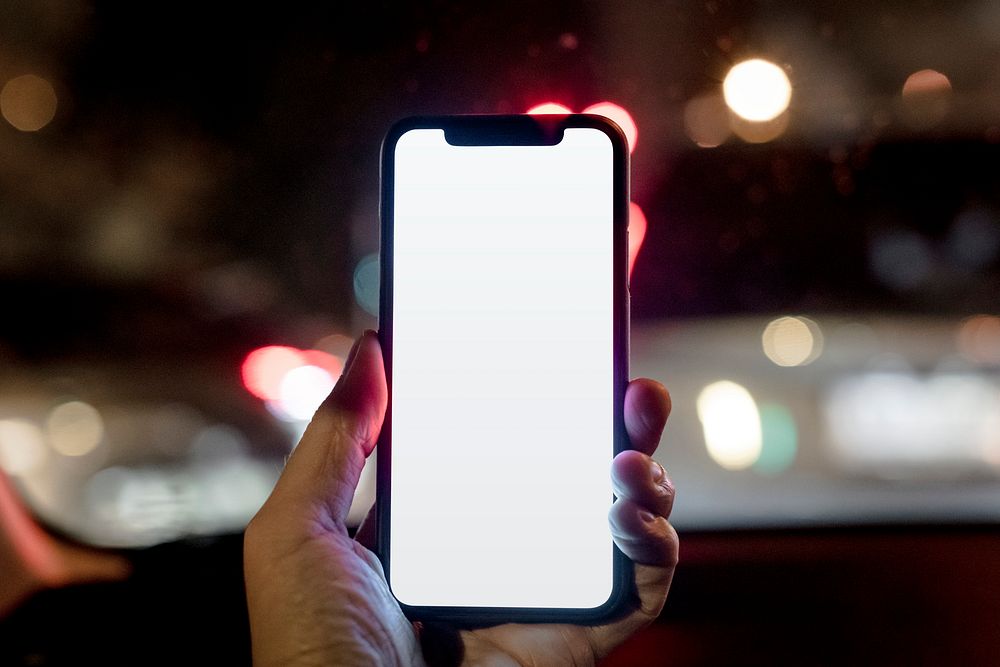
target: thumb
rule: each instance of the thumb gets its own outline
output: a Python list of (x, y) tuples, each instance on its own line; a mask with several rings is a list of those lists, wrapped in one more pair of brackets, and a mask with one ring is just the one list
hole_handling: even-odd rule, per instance
[(375, 446), (386, 410), (387, 390), (381, 349), (375, 332), (367, 331), (356, 343), (348, 358), (345, 370), (334, 389), (315, 414), (286, 465), (267, 504), (319, 522), (323, 527), (345, 530), (345, 522), (365, 460)]

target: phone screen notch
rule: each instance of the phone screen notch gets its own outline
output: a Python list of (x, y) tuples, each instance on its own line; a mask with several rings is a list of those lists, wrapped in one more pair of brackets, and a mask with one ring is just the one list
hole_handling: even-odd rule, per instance
[(460, 118), (445, 129), (445, 137), (448, 144), (455, 146), (550, 146), (561, 144), (563, 137), (563, 116), (515, 116), (503, 118), (500, 123), (494, 117), (486, 127), (474, 117)]

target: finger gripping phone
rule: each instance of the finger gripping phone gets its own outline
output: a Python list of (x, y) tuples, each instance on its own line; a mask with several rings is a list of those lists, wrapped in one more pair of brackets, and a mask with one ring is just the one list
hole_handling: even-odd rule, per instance
[(380, 331), (389, 390), (388, 409), (378, 447), (377, 486), (380, 555), (391, 590), (410, 617), (468, 624), (517, 621), (595, 621), (615, 615), (630, 589), (631, 566), (612, 541), (607, 515), (613, 499), (609, 468), (614, 454), (626, 447), (622, 405), (627, 381), (628, 317), (627, 266), (628, 155), (623, 132), (608, 119), (588, 115), (555, 116), (465, 116), (409, 118), (395, 125), (384, 140), (382, 156)]

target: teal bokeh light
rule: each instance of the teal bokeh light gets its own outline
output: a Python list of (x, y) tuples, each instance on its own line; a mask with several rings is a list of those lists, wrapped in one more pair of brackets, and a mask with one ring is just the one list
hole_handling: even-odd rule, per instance
[(785, 406), (778, 404), (762, 404), (759, 409), (761, 422), (762, 436), (762, 448), (760, 456), (753, 465), (754, 470), (763, 474), (772, 475), (781, 473), (788, 469), (794, 461), (797, 452), (798, 442), (798, 433), (794, 418), (791, 413)]
[(374, 316), (378, 316), (380, 295), (379, 291), (380, 281), (380, 265), (378, 253), (372, 253), (362, 258), (354, 271), (353, 282), (355, 298), (362, 309)]

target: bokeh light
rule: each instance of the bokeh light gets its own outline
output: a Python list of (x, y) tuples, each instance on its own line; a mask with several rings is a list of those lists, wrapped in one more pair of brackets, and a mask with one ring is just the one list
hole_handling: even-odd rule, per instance
[(742, 118), (755, 122), (763, 122), (775, 119), (787, 109), (791, 100), (792, 86), (784, 70), (774, 63), (761, 59), (751, 59), (737, 64), (730, 69), (723, 82), (723, 91), (725, 102), (733, 112)]
[(264, 400), (279, 400), (281, 393), (280, 386), (283, 379), (288, 372), (306, 364), (300, 351), (290, 347), (282, 346), (267, 346), (253, 351), (245, 359), (242, 365), (241, 372), (244, 385), (252, 394)]
[(359, 306), (366, 312), (374, 316), (378, 315), (380, 295), (380, 263), (378, 253), (372, 253), (362, 258), (355, 269), (353, 277), (353, 285), (355, 298)]
[(798, 430), (793, 416), (786, 406), (778, 404), (764, 404), (759, 407), (762, 435), (762, 449), (759, 457), (753, 465), (753, 470), (766, 475), (780, 474), (789, 468), (795, 460), (798, 443)]
[(195, 471), (199, 499), (196, 531), (203, 533), (239, 529), (246, 525), (270, 494), (276, 480), (275, 469), (246, 458), (226, 460), (209, 468), (203, 467)]
[(734, 114), (730, 114), (730, 128), (734, 134), (747, 143), (759, 144), (768, 142), (778, 138), (784, 133), (788, 126), (788, 114), (783, 114), (771, 120), (758, 122), (754, 121), (749, 121)]
[(697, 413), (702, 425), (707, 450), (713, 460), (726, 470), (739, 470), (748, 468), (756, 462), (761, 455), (762, 447), (762, 434), (761, 417), (755, 400), (746, 388), (732, 381), (724, 380), (707, 385), (700, 393), (697, 400)]
[(931, 277), (934, 261), (934, 254), (927, 240), (917, 232), (907, 229), (895, 229), (878, 234), (872, 239), (868, 249), (871, 270), (879, 281), (892, 288), (903, 291), (914, 289), (924, 284)]
[(234, 430), (217, 428), (214, 435), (205, 434), (207, 439), (226, 444), (220, 450), (214, 449), (207, 458), (198, 458), (180, 467), (153, 465), (136, 467), (114, 466), (97, 471), (85, 482), (81, 499), (90, 524), (90, 539), (95, 543), (107, 546), (126, 547), (149, 546), (185, 535), (214, 534), (241, 530), (260, 507), (271, 491), (279, 473), (277, 465), (234, 454)]
[(639, 205), (634, 202), (630, 202), (629, 207), (629, 220), (628, 224), (629, 238), (629, 274), (631, 275), (636, 260), (646, 233), (648, 224), (647, 220)]
[(47, 457), (47, 451), (44, 445), (43, 433), (35, 423), (21, 419), (5, 419), (0, 421), (0, 467), (10, 475), (23, 475), (34, 471), (43, 465)]
[(762, 337), (763, 351), (772, 362), (783, 367), (791, 367), (809, 364), (821, 355), (823, 344), (823, 337), (819, 327), (813, 320), (803, 317), (784, 316), (771, 321), (765, 328)]
[(1000, 396), (1000, 387), (988, 377), (975, 373), (939, 373), (923, 376), (908, 370), (872, 372), (843, 378), (834, 383), (823, 405), (832, 451), (842, 465), (851, 468), (867, 468), (881, 475), (899, 476), (909, 469), (929, 469), (933, 464), (940, 472), (947, 466), (966, 466), (971, 462), (982, 462), (994, 434)]
[(103, 441), (105, 429), (103, 420), (96, 408), (82, 401), (70, 401), (57, 406), (50, 412), (45, 422), (45, 434), (49, 444), (57, 452), (65, 456), (74, 457), (84, 456), (95, 450)]
[(988, 267), (1000, 253), (1000, 224), (996, 212), (984, 207), (977, 206), (968, 208), (957, 215), (946, 238), (945, 246), (949, 257), (954, 263), (970, 271), (978, 270)]
[(907, 78), (902, 87), (903, 117), (910, 126), (918, 129), (927, 128), (939, 122), (947, 115), (951, 103), (952, 87), (948, 77), (940, 72), (930, 69), (925, 69), (913, 73)]
[(27, 74), (10, 79), (0, 91), (0, 112), (8, 123), (18, 130), (25, 132), (32, 132), (42, 129), (51, 122), (55, 115), (58, 102), (54, 88), (47, 80), (35, 75)]
[(922, 95), (945, 92), (950, 92), (952, 88), (951, 83), (947, 76), (937, 71), (930, 69), (924, 69), (909, 75), (904, 83), (902, 90), (903, 98)]
[(717, 94), (708, 94), (691, 99), (684, 107), (684, 125), (687, 136), (697, 145), (704, 148), (712, 148), (721, 145), (732, 133), (730, 126), (730, 113), (722, 96)]
[(114, 523), (117, 519), (117, 509), (116, 504), (118, 495), (125, 484), (134, 474), (130, 469), (120, 466), (114, 466), (97, 471), (87, 480), (84, 490), (84, 501), (89, 513), (102, 523)]
[(184, 533), (193, 507), (194, 493), (190, 480), (183, 484), (176, 474), (172, 475), (161, 469), (138, 469), (116, 466), (100, 470), (85, 483), (83, 498), (87, 513), (91, 516), (99, 535), (99, 541), (118, 546), (139, 546), (173, 539)]
[(526, 114), (537, 115), (558, 115), (571, 114), (572, 112), (570, 108), (557, 102), (546, 102), (534, 106), (527, 110)]
[(333, 387), (343, 370), (343, 362), (340, 357), (321, 350), (301, 350), (285, 346), (267, 346), (251, 352), (242, 365), (242, 375), (244, 384), (249, 391), (266, 402), (267, 408), (282, 421), (297, 422), (309, 419)]
[(963, 321), (959, 329), (957, 339), (957, 345), (960, 352), (965, 358), (975, 363), (987, 365), (1000, 364), (1000, 317), (982, 314), (970, 317)]
[(579, 39), (577, 35), (573, 33), (567, 32), (560, 35), (558, 42), (561, 47), (567, 50), (575, 50), (579, 45)]
[(306, 365), (290, 370), (282, 379), (280, 385), (280, 397), (271, 406), (277, 416), (290, 421), (306, 421), (312, 418), (316, 410), (334, 387), (336, 379), (322, 367)]
[(629, 112), (621, 106), (614, 103), (605, 101), (589, 106), (584, 109), (582, 113), (600, 115), (610, 119), (616, 123), (622, 130), (625, 135), (628, 145), (630, 153), (634, 151), (636, 146), (638, 134), (637, 126)]
[(166, 475), (156, 471), (145, 471), (126, 477), (119, 489), (114, 507), (116, 518), (122, 527), (134, 532), (158, 534), (162, 539), (179, 535), (183, 532), (188, 508), (193, 505), (189, 496), (194, 492), (190, 484), (182, 485), (171, 479)]
[(302, 357), (306, 364), (324, 369), (333, 379), (339, 378), (343, 370), (343, 362), (339, 357), (324, 351), (313, 349), (311, 350), (305, 350), (301, 352)]

